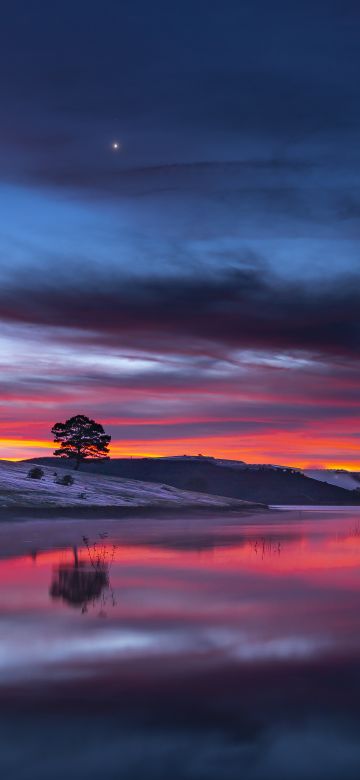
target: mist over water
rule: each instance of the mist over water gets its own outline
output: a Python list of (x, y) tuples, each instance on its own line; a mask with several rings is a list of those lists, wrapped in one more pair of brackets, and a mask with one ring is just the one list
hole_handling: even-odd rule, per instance
[(0, 767), (2, 776), (22, 780), (71, 777), (84, 778), (165, 778), (274, 780), (359, 777), (360, 749), (358, 744), (360, 676), (360, 510), (304, 511), (300, 508), (289, 512), (269, 512), (265, 515), (183, 516), (179, 518), (10, 523), (0, 524)]

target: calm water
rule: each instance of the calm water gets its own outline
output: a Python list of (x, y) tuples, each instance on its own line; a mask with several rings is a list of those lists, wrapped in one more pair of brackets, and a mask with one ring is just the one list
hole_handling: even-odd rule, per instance
[(0, 776), (14, 780), (72, 778), (161, 778), (275, 780), (302, 778), (359, 778), (360, 769), (360, 511), (318, 511), (276, 513), (239, 519), (235, 516), (123, 521), (59, 521), (0, 525)]

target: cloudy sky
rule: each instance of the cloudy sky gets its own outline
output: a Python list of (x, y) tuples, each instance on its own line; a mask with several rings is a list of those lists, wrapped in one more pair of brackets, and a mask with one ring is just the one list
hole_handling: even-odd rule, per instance
[(359, 5), (351, 0), (271, 0), (184, 0), (180, 3), (140, 0), (14, 1), (3, 9), (0, 30), (1, 123), (0, 128), (0, 457), (15, 458), (51, 453), (51, 424), (80, 412), (100, 420), (113, 437), (112, 455), (203, 453), (258, 462), (360, 466), (359, 386), (360, 236), (360, 154)]

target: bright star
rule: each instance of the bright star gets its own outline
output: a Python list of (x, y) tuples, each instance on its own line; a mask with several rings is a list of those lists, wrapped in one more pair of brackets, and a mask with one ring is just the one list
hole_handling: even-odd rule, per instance
[(121, 148), (121, 144), (119, 142), (115, 141), (113, 142), (112, 142), (111, 146), (114, 151), (117, 151)]

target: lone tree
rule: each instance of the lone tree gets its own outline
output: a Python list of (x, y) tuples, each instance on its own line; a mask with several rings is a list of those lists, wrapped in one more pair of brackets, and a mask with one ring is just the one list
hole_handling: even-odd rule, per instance
[(77, 415), (65, 421), (65, 423), (57, 423), (53, 426), (52, 431), (55, 443), (60, 444), (60, 448), (54, 451), (54, 455), (63, 458), (71, 459), (75, 460), (75, 470), (78, 470), (81, 462), (88, 458), (105, 460), (109, 460), (109, 450), (108, 446), (111, 440), (111, 436), (106, 434), (101, 424), (94, 421), (83, 415)]

